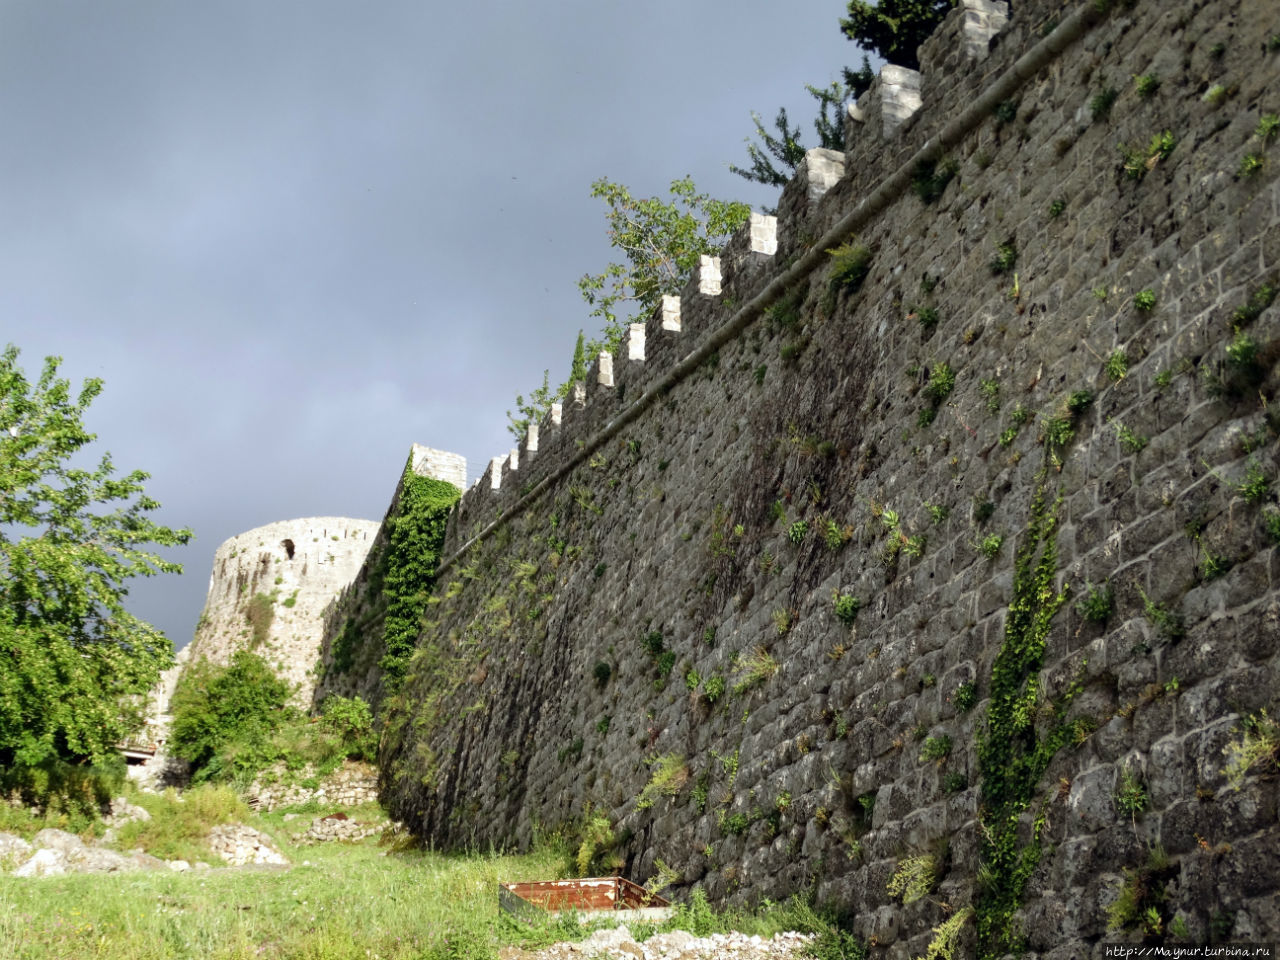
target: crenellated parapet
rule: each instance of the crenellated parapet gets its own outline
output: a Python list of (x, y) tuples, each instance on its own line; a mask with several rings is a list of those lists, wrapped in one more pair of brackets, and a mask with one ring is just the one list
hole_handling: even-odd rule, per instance
[[(1280, 205), (1274, 93), (1280, 82), (1280, 6), (1252, 1), (1020, 0), (1010, 20), (1002, 3), (963, 2), (919, 49), (919, 75), (887, 69), (850, 115), (848, 151), (810, 151), (770, 217), (758, 214), (680, 288), (653, 305), (525, 440), (459, 508), (401, 695), (385, 703), (382, 799), (419, 837), (442, 848), (523, 845), (555, 825), (607, 817), (628, 873), (641, 880), (674, 870), (714, 901), (747, 905), (811, 889), (884, 956), (1084, 956), (1181, 926), (1191, 940), (1277, 940), (1275, 779), (1263, 770), (1225, 769), (1280, 706), (1280, 512), (1273, 412), (1280, 395)], [(932, 857), (937, 887), (909, 904), (889, 890)], [(1163, 885), (1164, 894), (1127, 919), (1115, 906)]]
[[(649, 315), (630, 324), (618, 357), (606, 352), (594, 359), (585, 382), (573, 383), (570, 396), (530, 429), (520, 448), (494, 459), (484, 477), (465, 494), (457, 512), (463, 528), (451, 533), (450, 545), (462, 549), (477, 536), (484, 536), (553, 480), (567, 474), (606, 438), (597, 435), (619, 419), (628, 420), (653, 401), (652, 388), (668, 389), (691, 372), (698, 347), (728, 341), (761, 315), (764, 305), (826, 263), (822, 251), (843, 241), (858, 224), (847, 213), (851, 202), (869, 218), (908, 188), (914, 157), (922, 149), (915, 129), (956, 120), (940, 111), (930, 118), (925, 95), (946, 96), (961, 88), (972, 101), (972, 83), (983, 83), (1009, 64), (990, 55), (1008, 21), (1008, 4), (999, 0), (963, 0), (921, 48), (921, 73), (887, 63), (866, 93), (847, 108), (845, 152), (821, 148), (810, 150), (783, 191), (776, 216), (756, 212), (726, 243), (718, 257), (705, 256), (679, 294), (665, 294)], [(923, 149), (937, 158), (943, 149), (930, 138)], [(983, 118), (969, 117), (967, 127), (977, 126)]]

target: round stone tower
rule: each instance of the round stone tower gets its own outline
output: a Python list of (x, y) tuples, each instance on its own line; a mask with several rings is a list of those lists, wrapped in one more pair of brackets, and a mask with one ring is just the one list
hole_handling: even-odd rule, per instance
[(378, 522), (338, 517), (317, 517), (271, 523), (228, 539), (216, 550), (206, 603), (190, 646), (188, 664), (203, 658), (225, 664), (236, 650), (250, 649), (264, 656), (281, 677), (297, 687), (293, 702), (303, 708), (311, 706), (325, 609), (357, 575), (380, 527)]

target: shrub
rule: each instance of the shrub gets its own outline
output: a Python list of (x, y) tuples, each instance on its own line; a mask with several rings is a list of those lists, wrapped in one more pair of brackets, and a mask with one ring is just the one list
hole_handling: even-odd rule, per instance
[(788, 530), (788, 538), (792, 544), (800, 544), (804, 539), (808, 532), (808, 523), (804, 520), (798, 520), (791, 524)]
[(977, 693), (975, 684), (969, 682), (960, 685), (956, 690), (953, 696), (953, 701), (958, 710), (962, 712), (966, 712), (973, 708), (977, 702)]
[(834, 611), (837, 618), (844, 625), (851, 626), (855, 621), (861, 605), (860, 599), (852, 594), (837, 594), (834, 598)]
[(1265, 709), (1241, 721), (1239, 729), (1240, 739), (1229, 742), (1222, 750), (1227, 759), (1227, 764), (1222, 772), (1227, 780), (1229, 789), (1238, 790), (1248, 775), (1256, 770), (1265, 773), (1273, 773), (1280, 769), (1280, 723), (1270, 718)]
[(1144, 289), (1135, 294), (1133, 301), (1135, 309), (1144, 312), (1150, 312), (1155, 306), (1157, 298), (1153, 290), (1149, 289)]
[(351, 698), (331, 695), (324, 700), (322, 711), (323, 722), (339, 739), (349, 759), (375, 761), (377, 754), (377, 737), (374, 732), (372, 711), (368, 703), (358, 696)]
[(829, 276), (829, 286), (832, 292), (858, 292), (869, 273), (872, 256), (870, 248), (849, 242), (827, 251), (832, 258), (832, 264)]
[(172, 703), (173, 720), (169, 745), (173, 755), (192, 763), (193, 781), (248, 777), (277, 758), (277, 751), (270, 745), (270, 735), (295, 714), (287, 705), (293, 687), (278, 677), (263, 657), (244, 649), (235, 653), (227, 666), (217, 666), (204, 659), (186, 668), (175, 691)]
[(675, 796), (689, 780), (689, 770), (684, 758), (676, 753), (661, 755), (653, 755), (645, 760), (651, 769), (651, 776), (636, 801), (636, 809), (645, 809), (651, 807), (660, 796)]
[(1105, 582), (1096, 586), (1086, 581), (1086, 594), (1076, 605), (1076, 611), (1086, 620), (1100, 623), (1104, 623), (1112, 616), (1114, 605), (1113, 592), (1109, 584)]
[(757, 647), (754, 651), (740, 658), (734, 675), (735, 679), (734, 693), (739, 695), (763, 683), (779, 671), (778, 661), (762, 647)]

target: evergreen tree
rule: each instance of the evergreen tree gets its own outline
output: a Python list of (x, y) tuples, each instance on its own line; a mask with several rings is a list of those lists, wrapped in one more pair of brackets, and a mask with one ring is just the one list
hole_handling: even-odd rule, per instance
[[(751, 168), (744, 168), (730, 164), (730, 171), (750, 181), (781, 187), (789, 181), (808, 150), (801, 142), (799, 127), (791, 127), (786, 108), (780, 108), (775, 121), (776, 134), (766, 130), (758, 113), (751, 114), (761, 146), (746, 139)], [(846, 102), (859, 96), (869, 87), (874, 77), (868, 58), (864, 56), (862, 66), (857, 72), (844, 67), (842, 81), (835, 81), (824, 89), (806, 84), (806, 89), (817, 102), (817, 114), (813, 122), (818, 138), (817, 146), (837, 150), (844, 150), (843, 110)]]

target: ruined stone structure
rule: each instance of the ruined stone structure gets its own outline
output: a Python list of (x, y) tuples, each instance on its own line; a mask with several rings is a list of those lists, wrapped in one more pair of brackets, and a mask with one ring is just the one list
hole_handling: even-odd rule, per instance
[[(444, 562), (404, 689), (384, 702), (383, 798), (392, 815), (437, 846), (528, 843), (537, 829), (605, 813), (629, 877), (649, 879), (662, 861), (718, 901), (782, 897), (806, 889), (841, 909), (885, 957), (920, 956), (944, 920), (958, 920), (961, 956), (1023, 942), (1035, 956), (1086, 956), (1106, 938), (1280, 939), (1280, 793), (1267, 743), (1280, 709), (1280, 578), (1276, 400), (1280, 278), (1280, 6), (1261, 0), (1017, 4), (965, 0), (921, 50), (921, 73), (890, 68), (850, 112), (846, 152), (813, 151), (772, 217), (756, 216), (681, 292), (635, 328), (625, 356), (601, 356), (587, 382), (466, 494), (452, 518)], [(378, 597), (368, 567), (336, 606), (321, 658), (344, 630), (360, 639), (354, 668), (326, 681), (377, 691)], [(1252, 745), (1259, 764), (1241, 765), (1240, 747)]]

